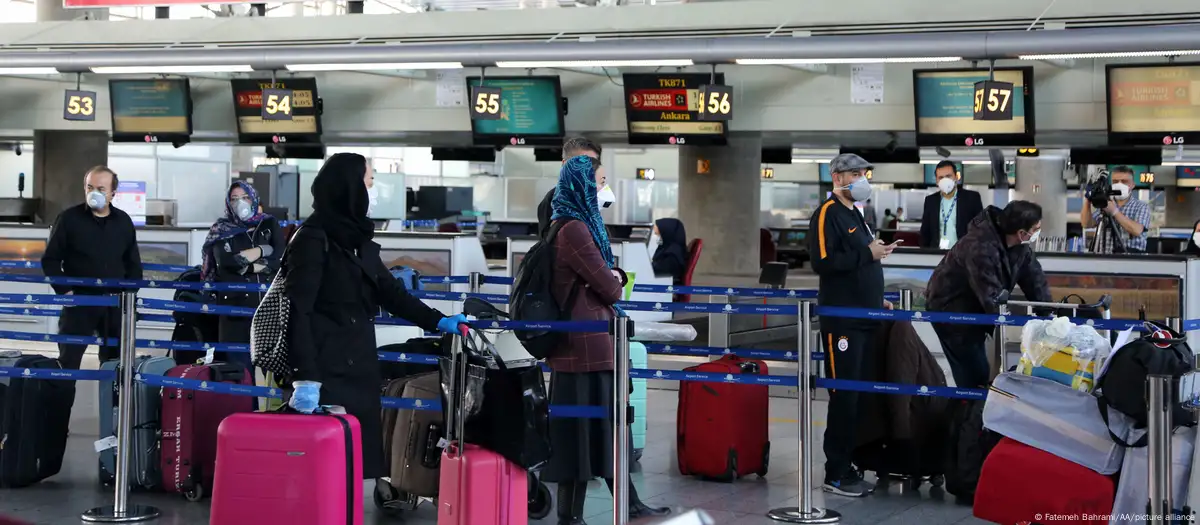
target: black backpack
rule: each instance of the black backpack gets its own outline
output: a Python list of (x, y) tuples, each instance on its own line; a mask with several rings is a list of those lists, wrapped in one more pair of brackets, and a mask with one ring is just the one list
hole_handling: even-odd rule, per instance
[[(1107, 408), (1111, 407), (1133, 419), (1135, 428), (1144, 429), (1148, 423), (1148, 412), (1146, 394), (1148, 375), (1171, 375), (1177, 391), (1181, 376), (1194, 368), (1194, 356), (1184, 337), (1160, 324), (1147, 322), (1146, 327), (1150, 332), (1139, 339), (1132, 341), (1113, 354), (1104, 374), (1099, 379), (1094, 389), (1101, 415), (1108, 424)], [(1195, 414), (1173, 402), (1172, 418), (1174, 426), (1190, 426), (1195, 424)], [(1110, 431), (1110, 437), (1117, 443), (1127, 447), (1146, 447), (1148, 436), (1143, 436), (1131, 445)]]
[[(553, 270), (556, 257), (554, 243), (558, 233), (567, 221), (557, 221), (550, 226), (545, 238), (534, 244), (524, 257), (515, 276), (510, 295), (510, 314), (512, 320), (531, 322), (562, 321), (570, 320), (571, 310), (579, 290), (579, 283), (573, 285), (565, 305), (559, 305), (552, 294)], [(538, 359), (544, 359), (565, 343), (566, 333), (546, 330), (516, 330), (515, 335), (529, 354)]]
[[(172, 341), (187, 342), (217, 342), (219, 333), (218, 316), (191, 312), (176, 311), (171, 313), (176, 323), (172, 336)], [(176, 289), (173, 298), (174, 302), (211, 303), (212, 293), (202, 290), (194, 290)], [(178, 363), (191, 363), (205, 356), (205, 351), (182, 351), (176, 350), (173, 355)], [(198, 283), (202, 282), (200, 266), (195, 266), (176, 277), (175, 282), (185, 282)]]

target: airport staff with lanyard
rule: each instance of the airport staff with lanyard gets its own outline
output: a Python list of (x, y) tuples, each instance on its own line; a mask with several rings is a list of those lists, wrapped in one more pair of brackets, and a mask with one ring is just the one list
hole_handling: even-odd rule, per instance
[[(867, 202), (873, 192), (865, 173), (874, 167), (856, 154), (840, 154), (831, 161), (830, 170), (835, 189), (810, 220), (810, 245), (813, 269), (820, 277), (818, 301), (820, 305), (876, 309), (893, 307), (883, 298), (884, 284), (881, 260), (889, 255), (900, 241), (887, 245), (877, 239), (855, 204)], [(824, 444), (826, 458), (824, 488), (826, 492), (849, 497), (864, 497), (875, 490), (851, 465), (851, 455), (855, 445), (858, 410), (858, 392), (843, 390), (831, 390)], [(859, 380), (863, 378), (869, 352), (873, 347), (874, 320), (825, 317), (821, 319), (822, 339), (825, 345), (827, 377), (837, 379)]]

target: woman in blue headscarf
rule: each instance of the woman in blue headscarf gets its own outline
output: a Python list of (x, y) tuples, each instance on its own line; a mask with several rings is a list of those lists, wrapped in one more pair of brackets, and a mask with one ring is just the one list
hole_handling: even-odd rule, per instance
[[(544, 238), (555, 246), (552, 290), (556, 300), (572, 321), (608, 321), (621, 312), (617, 306), (627, 280), (625, 273), (616, 267), (598, 202), (598, 190), (607, 183), (599, 159), (581, 154), (568, 160), (563, 165), (551, 204), (551, 221)], [(612, 419), (554, 418), (548, 423), (553, 455), (542, 474), (542, 480), (558, 483), (557, 510), (559, 525), (581, 525), (588, 481), (598, 476), (613, 487)], [(562, 345), (545, 360), (551, 369), (550, 401), (552, 405), (612, 406), (614, 383), (614, 361), (612, 336), (606, 332), (566, 334)], [(642, 503), (630, 481), (630, 518), (665, 515), (670, 510), (651, 508)]]
[[(217, 304), (256, 308), (278, 269), (285, 244), (281, 225), (274, 217), (263, 213), (254, 187), (242, 181), (234, 181), (227, 195), (224, 215), (213, 224), (204, 242), (202, 276), (206, 282), (261, 284), (262, 292), (245, 292), (217, 291)], [(219, 341), (227, 343), (250, 343), (250, 317), (219, 316)], [(251, 372), (250, 354), (245, 352), (230, 352), (217, 358), (226, 362), (242, 364)]]

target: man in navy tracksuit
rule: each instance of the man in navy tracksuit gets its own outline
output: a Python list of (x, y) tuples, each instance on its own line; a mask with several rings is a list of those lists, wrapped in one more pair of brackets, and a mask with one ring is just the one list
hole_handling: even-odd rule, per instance
[[(809, 251), (814, 271), (820, 276), (818, 305), (876, 309), (892, 307), (883, 297), (884, 284), (881, 260), (891, 253), (896, 244), (887, 245), (878, 240), (856, 205), (865, 203), (872, 195), (867, 173), (874, 167), (856, 154), (840, 154), (831, 161), (830, 170), (834, 188), (831, 195), (812, 216), (809, 227)], [(824, 443), (826, 457), (824, 491), (850, 497), (861, 497), (873, 492), (874, 486), (864, 480), (851, 464), (851, 456), (856, 443), (858, 392), (831, 389)], [(873, 347), (874, 320), (822, 317), (820, 321), (827, 376), (836, 379), (862, 380), (867, 359), (866, 353)]]

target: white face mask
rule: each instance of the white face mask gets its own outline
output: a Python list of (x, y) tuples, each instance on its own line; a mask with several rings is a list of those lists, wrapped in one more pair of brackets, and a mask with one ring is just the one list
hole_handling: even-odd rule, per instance
[(615, 201), (615, 194), (611, 188), (607, 185), (606, 185), (598, 191), (597, 198), (599, 209), (605, 209), (611, 206)]
[(1038, 230), (1032, 234), (1028, 240), (1023, 241), (1023, 244), (1031, 244), (1035, 243), (1040, 236), (1041, 230)]
[(106, 195), (98, 191), (92, 191), (87, 194), (86, 199), (88, 206), (94, 210), (100, 210), (104, 208), (108, 201)]
[(1192, 237), (1193, 242), (1199, 246), (1200, 246), (1200, 232), (1195, 232)]
[(937, 181), (937, 185), (938, 189), (944, 194), (950, 194), (956, 188), (956, 184), (954, 180), (949, 178), (943, 178)]
[(1112, 190), (1117, 193), (1115, 196), (1117, 200), (1125, 200), (1129, 198), (1130, 194), (1130, 187), (1122, 183), (1117, 183), (1112, 185)]
[(249, 219), (253, 214), (252, 204), (244, 200), (239, 200), (235, 203), (234, 210), (238, 217), (243, 221)]
[(846, 186), (835, 189), (848, 191), (852, 200), (856, 202), (866, 202), (872, 195), (872, 189), (870, 181), (866, 177), (862, 177)]
[(373, 216), (378, 203), (378, 191), (376, 186), (372, 186), (368, 188), (369, 205), (368, 207), (367, 216), (369, 217)]
[(662, 245), (662, 240), (658, 233), (652, 233), (648, 241), (648, 245), (652, 247)]

